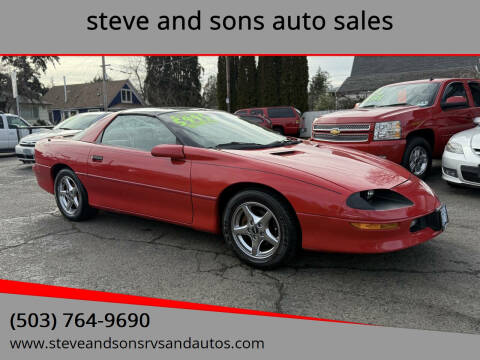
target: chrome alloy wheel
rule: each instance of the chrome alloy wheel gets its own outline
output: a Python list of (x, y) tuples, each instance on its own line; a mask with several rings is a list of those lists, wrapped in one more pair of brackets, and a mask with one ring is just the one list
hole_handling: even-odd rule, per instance
[(428, 156), (427, 151), (424, 147), (420, 146), (416, 146), (410, 153), (409, 162), (409, 169), (414, 175), (419, 176), (423, 174), (427, 170), (428, 164)]
[(237, 207), (232, 217), (231, 224), (231, 228), (234, 240), (239, 249), (248, 256), (256, 260), (265, 259), (274, 255), (277, 250), (281, 240), (281, 232), (278, 220), (270, 209), (261, 203), (255, 202), (245, 202)]
[(58, 196), (59, 202), (62, 208), (68, 215), (73, 216), (79, 210), (80, 204), (80, 198), (78, 188), (75, 182), (70, 176), (65, 176), (61, 178), (60, 182), (57, 187)]

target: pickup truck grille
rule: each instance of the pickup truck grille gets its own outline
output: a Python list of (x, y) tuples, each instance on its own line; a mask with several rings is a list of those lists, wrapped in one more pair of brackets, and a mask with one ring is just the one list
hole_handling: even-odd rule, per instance
[(313, 127), (313, 138), (316, 140), (331, 142), (368, 142), (369, 138), (369, 132), (371, 128), (371, 124), (315, 124)]
[(334, 135), (327, 133), (315, 133), (314, 135), (314, 139), (319, 140), (333, 142), (367, 142), (370, 135), (366, 134), (344, 134)]
[(365, 131), (369, 131), (371, 125), (369, 124), (316, 124), (318, 125), (314, 125), (314, 131), (330, 132), (331, 130), (336, 129), (337, 129), (343, 132), (352, 132), (359, 131), (357, 132)]

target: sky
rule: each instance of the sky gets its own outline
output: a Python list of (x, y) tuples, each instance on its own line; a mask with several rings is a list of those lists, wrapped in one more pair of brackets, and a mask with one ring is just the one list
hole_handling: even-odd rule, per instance
[[(101, 76), (101, 56), (61, 56), (59, 64), (49, 66), (46, 73), (42, 77), (42, 82), (49, 87), (53, 85), (63, 85), (63, 78), (65, 75), (67, 84), (73, 84), (87, 82), (91, 81), (94, 77)], [(346, 56), (308, 56), (310, 78), (312, 78), (319, 68), (330, 73), (330, 81), (333, 87), (339, 87), (345, 78), (349, 76), (354, 57)], [(108, 77), (115, 80), (123, 79), (129, 77), (125, 70), (125, 65), (135, 57), (128, 56), (106, 56), (107, 72)], [(210, 75), (216, 74), (217, 70), (217, 57), (213, 56), (199, 56), (199, 61), (204, 70), (201, 81), (205, 81)]]

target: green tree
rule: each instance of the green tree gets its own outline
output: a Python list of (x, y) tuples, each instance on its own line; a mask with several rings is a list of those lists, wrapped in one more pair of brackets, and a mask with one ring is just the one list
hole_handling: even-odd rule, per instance
[(309, 87), (309, 92), (308, 96), (309, 102), (309, 109), (317, 111), (320, 110), (333, 110), (336, 106), (335, 101), (335, 97), (329, 90), (331, 86), (329, 79), (329, 73), (319, 68), (314, 76), (311, 81)]
[(264, 56), (259, 58), (257, 74), (258, 72), (258, 97), (259, 105), (264, 106), (287, 105), (296, 107), (303, 112), (308, 109), (308, 62), (306, 56), (290, 56), (278, 57)]
[(238, 108), (244, 108), (253, 107), (257, 105), (257, 86), (256, 65), (254, 56), (243, 56), (239, 58), (238, 73), (238, 90), (237, 88), (238, 96)]
[(207, 81), (204, 86), (202, 96), (202, 106), (206, 107), (207, 108), (218, 108), (217, 89), (217, 76), (215, 75), (211, 75), (207, 80)]
[(280, 104), (279, 92), (281, 69), (281, 57), (269, 56), (260, 56), (259, 58), (257, 71), (258, 75), (257, 79), (258, 79), (257, 87), (258, 93), (258, 106), (272, 106)]
[(149, 103), (155, 106), (201, 106), (202, 102), (200, 76), (203, 69), (199, 64), (197, 56), (148, 56), (146, 59), (146, 67), (145, 90)]
[(59, 57), (55, 56), (2, 56), (0, 60), (0, 110), (7, 112), (11, 112), (15, 108), (15, 100), (12, 93), (11, 72), (16, 70), (17, 76), (17, 91), (19, 95), (31, 100), (38, 100), (47, 90), (40, 81), (40, 76), (46, 71), (49, 64), (56, 65), (59, 61)]

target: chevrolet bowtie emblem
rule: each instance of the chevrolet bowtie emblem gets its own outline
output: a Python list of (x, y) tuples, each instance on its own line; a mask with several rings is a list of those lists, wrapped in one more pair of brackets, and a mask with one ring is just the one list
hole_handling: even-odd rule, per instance
[(342, 132), (337, 128), (335, 128), (331, 130), (330, 133), (330, 134), (334, 135), (338, 135)]

